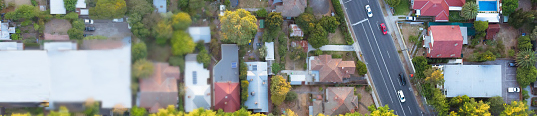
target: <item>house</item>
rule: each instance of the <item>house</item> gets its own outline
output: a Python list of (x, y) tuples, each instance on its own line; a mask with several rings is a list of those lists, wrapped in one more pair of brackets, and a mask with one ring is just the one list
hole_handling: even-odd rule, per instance
[(302, 46), (300, 47), (304, 50), (303, 51), (307, 53), (308, 51), (309, 46), (308, 48), (308, 42), (305, 40), (301, 40), (299, 41), (295, 41), (291, 42), (291, 46), (293, 47)]
[(205, 44), (206, 43), (209, 43), (211, 39), (211, 32), (210, 27), (206, 26), (207, 27), (189, 27), (188, 30), (189, 35), (190, 35), (194, 42), (199, 42), (197, 41), (203, 40)]
[(178, 101), (178, 94), (177, 81), (180, 77), (180, 71), (179, 67), (171, 66), (168, 63), (157, 62), (153, 63), (154, 71), (153, 75), (148, 78), (142, 79), (141, 78), (139, 86), (140, 88), (140, 92), (139, 97), (137, 102), (139, 102), (139, 107), (148, 109), (150, 113), (157, 113), (158, 109), (165, 108), (169, 105), (176, 105)]
[(307, 83), (306, 79), (306, 75), (289, 75), (290, 79), (290, 85), (306, 85)]
[(209, 77), (209, 70), (208, 70), (204, 68), (202, 63), (198, 63), (196, 59), (197, 54), (189, 54), (185, 56), (185, 67), (189, 67), (184, 69), (184, 82), (186, 90), (185, 93), (186, 93), (184, 99), (185, 104), (184, 106), (185, 112), (190, 112), (194, 110), (199, 108), (210, 109), (211, 105), (211, 87), (208, 81)]
[(275, 55), (274, 50), (274, 42), (265, 42), (265, 46), (267, 47), (267, 54), (265, 58), (265, 60), (270, 61), (271, 61), (275, 60), (274, 53)]
[(486, 30), (487, 32), (486, 39), (490, 40), (494, 38), (495, 35), (496, 37), (496, 35), (500, 30), (500, 25), (498, 24), (489, 24), (488, 29)]
[[(77, 44), (73, 42), (44, 42), (44, 50), (22, 50), (0, 51), (0, 74), (5, 75), (0, 77), (0, 88), (11, 88), (9, 89), (0, 89), (0, 93), (10, 93), (8, 94), (0, 94), (0, 103), (15, 104), (20, 104), (50, 102), (51, 109), (58, 108), (53, 104), (62, 103), (81, 103), (90, 98), (100, 102), (103, 109), (111, 109), (117, 106), (122, 106), (127, 109), (131, 107), (131, 64), (131, 48), (130, 44), (125, 44), (121, 48), (102, 50), (77, 50)], [(123, 40), (130, 40), (129, 36)], [(38, 107), (36, 105), (29, 107)]]
[(263, 112), (268, 112), (269, 106), (268, 107), (269, 101), (268, 103), (269, 100), (268, 95), (269, 97), (268, 88), (269, 90), (268, 83), (269, 85), (268, 79), (267, 66), (267, 62), (244, 62), (246, 63), (248, 67), (247, 76), (247, 80), (249, 81), (248, 90), (248, 99), (244, 104), (249, 110), (253, 110), (254, 113)]
[(297, 17), (304, 12), (306, 7), (307, 7), (307, 0), (273, 0), (272, 6), (271, 7), (277, 12), (281, 12), (281, 14), (284, 18), (288, 18), (289, 19), (292, 17)]
[(66, 10), (64, 6), (64, 1), (62, 0), (50, 0), (50, 14), (66, 14)]
[(435, 21), (440, 22), (448, 22), (449, 18), (449, 11), (459, 11), (461, 10), (463, 5), (465, 4), (466, 0), (411, 0), (411, 8), (415, 10), (415, 14), (419, 17), (420, 16), (427, 16), (434, 17)]
[(24, 48), (24, 47), (23, 43), (15, 42), (0, 42), (0, 51), (16, 50), (23, 50)]
[(153, 5), (154, 5), (156, 9), (155, 10), (159, 13), (166, 13), (167, 11), (167, 0), (153, 0)]
[(437, 67), (438, 69), (443, 70), (444, 78), (445, 82), (444, 83), (443, 90), (446, 97), (454, 97), (462, 95), (468, 95), (469, 97), (488, 98), (496, 96), (502, 96), (502, 65), (442, 65)]
[(75, 7), (78, 9), (85, 9), (87, 7), (86, 2), (86, 0), (77, 0), (77, 3)]
[(332, 59), (332, 55), (321, 55), (317, 56), (313, 56), (309, 58), (309, 71), (310, 69), (313, 73), (317, 73), (320, 74), (315, 76), (315, 82), (343, 82), (344, 79), (349, 78), (351, 74), (354, 74), (356, 68), (355, 65), (354, 61), (342, 61), (342, 59)]
[(477, 0), (476, 3), (476, 5), (478, 5), (479, 11), (476, 17), (476, 21), (487, 21), (490, 23), (499, 23), (500, 21), (500, 15), (502, 11), (501, 6), (501, 1), (499, 0)]
[(336, 115), (350, 113), (354, 113), (355, 111), (358, 107), (358, 98), (354, 93), (354, 88), (352, 87), (327, 87), (325, 95), (326, 95), (325, 102), (323, 103), (324, 105), (324, 114), (327, 115)]
[(427, 56), (425, 57), (434, 58), (459, 58), (461, 57), (461, 53), (463, 42), (463, 36), (462, 36), (460, 27), (457, 25), (436, 25), (434, 26), (430, 26), (428, 30), (428, 36), (425, 36), (424, 41), (424, 46), (427, 50)]
[(290, 37), (303, 37), (304, 33), (303, 32), (298, 26), (299, 25), (294, 24), (290, 24), (289, 27), (290, 29), (291, 27), (292, 32), (290, 33)]
[[(239, 96), (239, 91), (235, 91), (239, 89), (239, 72), (238, 68), (239, 64), (238, 53), (238, 46), (235, 44), (221, 44), (221, 50), (222, 58), (213, 68), (213, 84), (214, 82), (213, 91), (215, 94), (214, 99), (215, 103), (214, 105), (214, 109), (222, 109), (226, 112), (233, 112), (239, 109), (240, 105), (240, 98), (235, 96)], [(216, 91), (218, 90), (227, 90), (225, 91)]]

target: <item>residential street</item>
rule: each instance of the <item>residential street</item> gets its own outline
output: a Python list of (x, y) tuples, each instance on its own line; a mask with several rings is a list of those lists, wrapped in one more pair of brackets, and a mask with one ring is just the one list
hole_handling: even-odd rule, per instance
[[(388, 35), (383, 35), (379, 25), (385, 22), (381, 9), (377, 0), (343, 0), (342, 2), (348, 15), (349, 20), (348, 21), (352, 27), (356, 38), (355, 42), (360, 43), (360, 49), (363, 55), (370, 74), (377, 91), (382, 105), (387, 105), (394, 110), (396, 115), (405, 116), (414, 116), (423, 115), (418, 105), (411, 89), (410, 85), (401, 86), (398, 76), (399, 73), (403, 73), (404, 69), (399, 58), (398, 54), (390, 34), (392, 30), (388, 29)], [(398, 90), (402, 90), (407, 102), (401, 103), (396, 92)], [(373, 17), (367, 17), (365, 5), (370, 5), (373, 13)], [(409, 79), (408, 74), (406, 77), (407, 83)]]

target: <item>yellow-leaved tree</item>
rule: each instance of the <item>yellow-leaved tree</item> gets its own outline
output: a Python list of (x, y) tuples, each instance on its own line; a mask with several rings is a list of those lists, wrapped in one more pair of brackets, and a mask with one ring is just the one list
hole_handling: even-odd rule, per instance
[(390, 110), (388, 106), (389, 105), (382, 106), (378, 108), (374, 108), (376, 107), (373, 105), (372, 105), (368, 107), (368, 110), (372, 113), (369, 115), (374, 116), (398, 116), (394, 114), (394, 110)]
[(270, 89), (271, 93), (271, 97), (272, 103), (276, 105), (280, 105), (285, 99), (286, 95), (289, 91), (291, 87), (289, 82), (287, 82), (285, 78), (284, 79), (281, 75), (277, 75), (272, 77)]
[(298, 116), (295, 112), (289, 109), (286, 109), (286, 110), (284, 115), (281, 116)]
[(459, 110), (457, 114), (465, 116), (491, 116), (491, 114), (489, 111), (490, 106), (482, 101), (477, 102), (473, 99), (471, 99), (470, 102), (466, 102), (462, 107), (459, 107)]
[(426, 70), (425, 71), (424, 73), (426, 76), (425, 82), (426, 81), (432, 84), (437, 85), (437, 84), (439, 85), (443, 85), (444, 81), (444, 75), (442, 73), (444, 72), (441, 70), (439, 70), (435, 68), (430, 68)]
[(29, 113), (22, 114), (20, 113), (12, 113), (11, 116), (31, 116), (31, 114)]
[(226, 42), (229, 42), (236, 43), (239, 45), (244, 45), (248, 44), (250, 39), (254, 38), (254, 37), (257, 31), (258, 26), (256, 25), (257, 20), (253, 14), (252, 16), (250, 12), (243, 9), (238, 9), (235, 11), (225, 11), (224, 16), (220, 17), (221, 27), (221, 31), (220, 35), (222, 40)]
[(504, 106), (505, 110), (501, 112), (500, 116), (527, 116), (529, 115), (527, 111), (528, 107), (525, 103), (526, 102), (518, 101), (512, 101), (510, 105), (506, 104), (504, 104)]

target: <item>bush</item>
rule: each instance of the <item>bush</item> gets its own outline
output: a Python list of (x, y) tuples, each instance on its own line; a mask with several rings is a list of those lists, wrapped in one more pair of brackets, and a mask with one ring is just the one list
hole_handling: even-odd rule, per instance
[(361, 61), (357, 61), (356, 64), (356, 69), (359, 75), (365, 75), (367, 72), (367, 68), (365, 64), (366, 63), (364, 63)]
[(342, 55), (338, 54), (332, 54), (332, 58), (342, 58)]
[(285, 68), (279, 65), (281, 64), (277, 63), (273, 63), (275, 64), (272, 64), (272, 71), (274, 74), (278, 74), (282, 69), (283, 68)]
[(261, 8), (261, 9), (256, 11), (256, 16), (259, 17), (263, 17), (263, 18), (267, 16), (268, 14), (268, 13), (265, 8)]
[(368, 86), (364, 86), (366, 87), (364, 88), (366, 92), (371, 92), (372, 89), (370, 85), (366, 85)]
[(322, 50), (318, 49), (314, 51), (314, 53), (317, 57), (318, 56), (323, 54)]
[(133, 63), (138, 60), (140, 59), (144, 59), (146, 58), (148, 53), (147, 52), (147, 47), (145, 43), (143, 42), (139, 42), (132, 45), (131, 54), (132, 57), (131, 62)]
[(522, 90), (521, 92), (523, 96), (523, 100), (529, 99), (530, 96), (529, 95), (528, 91), (523, 89)]
[[(38, 4), (36, 0), (31, 0), (31, 2), (33, 6), (38, 6)], [(3, 2), (3, 1), (2, 1)], [(2, 3), (3, 4), (3, 3)]]
[(249, 82), (248, 80), (242, 80), (241, 83), (241, 100), (240, 98), (241, 102), (239, 103), (244, 104), (248, 99), (249, 94), (248, 90)]
[(515, 51), (513, 49), (509, 49), (511, 50), (508, 50), (508, 57), (512, 57), (515, 56)]
[(285, 101), (288, 102), (295, 101), (297, 98), (297, 93), (293, 91), (289, 91), (286, 95)]
[(184, 56), (180, 55), (176, 55), (178, 56), (172, 56), (168, 59), (168, 63), (173, 66), (179, 66), (180, 68), (181, 72), (183, 72), (185, 67), (185, 61)]

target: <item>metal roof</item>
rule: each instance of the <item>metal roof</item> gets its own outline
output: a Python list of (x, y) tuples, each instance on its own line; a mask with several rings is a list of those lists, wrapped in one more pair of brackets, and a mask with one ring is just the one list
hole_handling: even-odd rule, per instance
[(222, 58), (213, 68), (213, 78), (214, 82), (239, 82), (238, 71), (239, 67), (233, 68), (232, 69), (232, 64), (235, 63), (239, 63), (238, 54), (239, 47), (235, 44), (222, 44), (221, 47), (221, 52)]
[(23, 49), (22, 43), (12, 42), (0, 42), (0, 51), (9, 50), (22, 50), (22, 47)]
[(243, 104), (249, 108), (247, 109), (253, 109), (253, 112), (268, 112), (268, 95), (269, 97), (268, 90), (268, 83), (267, 62), (244, 62), (247, 64), (248, 68), (247, 75), (247, 79), (249, 82), (248, 91), (249, 93), (248, 100)]
[(167, 0), (153, 0), (153, 4), (156, 8), (157, 12), (162, 13), (166, 13), (167, 11)]
[(444, 84), (444, 88), (446, 97), (455, 97), (461, 95), (467, 95), (470, 97), (485, 97), (502, 96), (502, 78), (501, 80), (502, 74), (501, 65), (443, 65), (444, 80), (445, 80)]
[(50, 0), (50, 14), (66, 14), (66, 10), (64, 6), (64, 1), (62, 0)]
[(275, 54), (274, 51), (274, 42), (265, 42), (265, 46), (267, 47), (267, 54), (265, 58), (265, 60), (275, 60), (274, 55)]
[[(202, 63), (197, 63), (196, 58), (197, 54), (189, 54), (185, 56), (185, 65), (184, 74), (184, 80), (185, 88), (187, 88), (186, 93), (184, 98), (185, 100), (185, 107), (184, 107), (186, 112), (190, 112), (200, 107), (209, 108), (211, 103), (210, 96), (211, 92), (210, 91), (210, 86), (207, 81), (209, 77), (209, 70), (208, 70), (204, 68)], [(194, 81), (195, 80), (198, 82), (194, 83)], [(195, 72), (195, 77), (194, 75)]]
[(199, 42), (197, 41), (203, 40), (205, 44), (206, 43), (209, 43), (211, 39), (211, 32), (210, 27), (189, 27), (188, 29), (188, 33), (189, 33), (194, 42)]
[(86, 0), (78, 0), (76, 6), (76, 8), (86, 8), (87, 4), (86, 6)]

